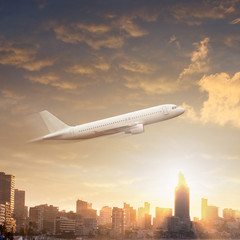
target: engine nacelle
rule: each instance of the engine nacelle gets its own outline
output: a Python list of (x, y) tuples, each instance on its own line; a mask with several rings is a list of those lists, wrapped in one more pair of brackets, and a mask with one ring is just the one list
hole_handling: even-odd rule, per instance
[(139, 134), (144, 132), (144, 125), (142, 124), (138, 124), (132, 127), (126, 131), (125, 132), (125, 133), (132, 134)]

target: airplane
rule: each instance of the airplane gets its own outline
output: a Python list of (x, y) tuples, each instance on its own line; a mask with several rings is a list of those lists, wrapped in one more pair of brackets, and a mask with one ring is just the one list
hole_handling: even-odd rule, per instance
[(43, 120), (49, 131), (49, 134), (36, 139), (33, 139), (32, 142), (36, 141), (47, 140), (77, 140), (88, 139), (108, 135), (124, 132), (123, 133), (127, 134), (139, 134), (144, 132), (144, 126), (176, 117), (184, 113), (184, 108), (178, 106), (173, 104), (167, 104), (165, 105), (160, 105), (153, 107), (116, 116), (96, 121), (75, 126), (70, 126), (66, 124), (60, 120), (52, 114), (46, 110), (40, 112), (40, 115)]

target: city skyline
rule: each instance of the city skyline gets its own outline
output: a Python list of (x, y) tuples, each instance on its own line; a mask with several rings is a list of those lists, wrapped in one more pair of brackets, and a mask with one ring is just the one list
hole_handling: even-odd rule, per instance
[[(76, 201), (76, 205), (75, 210), (71, 209), (67, 211), (71, 212), (75, 212), (83, 216), (86, 215), (101, 216), (101, 210), (105, 208), (115, 208), (119, 209), (130, 208), (137, 212), (137, 216), (141, 218), (146, 214), (151, 216), (152, 221), (154, 224), (154, 218), (157, 218), (157, 212), (164, 208), (168, 216), (170, 210), (171, 212), (171, 216), (175, 216), (184, 219), (188, 219), (192, 220), (197, 217), (199, 219), (203, 220), (207, 220), (206, 215), (206, 208), (217, 210), (217, 213), (214, 212), (214, 216), (220, 217), (224, 217), (224, 211), (229, 209), (231, 213), (226, 213), (232, 215), (233, 215), (233, 211), (238, 211), (237, 216), (240, 215), (240, 208), (234, 210), (231, 208), (225, 206), (221, 208), (216, 206), (208, 206), (208, 199), (202, 198), (200, 199), (201, 203), (200, 207), (201, 216), (190, 216), (190, 201), (191, 203), (190, 194), (190, 190), (186, 182), (184, 174), (181, 172), (179, 172), (178, 177), (178, 182), (175, 188), (174, 201), (172, 208), (168, 208), (164, 206), (154, 206), (150, 203), (145, 201), (144, 203), (144, 207), (135, 206), (135, 210), (131, 205), (131, 201), (128, 205), (123, 199), (121, 206), (112, 206), (107, 204), (96, 209), (92, 207), (93, 203), (88, 202), (87, 199), (81, 200), (78, 198)], [(14, 179), (14, 181), (9, 185), (3, 185), (1, 189), (6, 189), (2, 192), (0, 192), (0, 204), (5, 202), (6, 200), (9, 201), (13, 198), (13, 194), (10, 194), (8, 188), (10, 188), (11, 192), (15, 191), (14, 198), (16, 200), (11, 200), (14, 205), (14, 215), (18, 217), (19, 213), (21, 215), (27, 216), (28, 209), (37, 206), (25, 206), (25, 191), (14, 188), (15, 184), (15, 176), (11, 174), (7, 174), (3, 172), (0, 172), (0, 176), (2, 176), (2, 180), (0, 182), (0, 186), (3, 182), (3, 177), (6, 177), (8, 179)], [(40, 206), (50, 204), (46, 202), (36, 204)], [(67, 212), (66, 211), (66, 209), (61, 209), (57, 208), (61, 211)], [(53, 206), (56, 204), (52, 203), (49, 205)], [(211, 216), (211, 212), (207, 214)], [(172, 213), (174, 209), (174, 215)], [(8, 193), (6, 196), (5, 192)]]
[[(89, 1), (38, 0), (15, 2), (5, 0), (0, 2), (0, 114), (0, 163), (1, 171), (13, 174), (16, 178), (16, 188), (26, 190), (26, 205), (33, 206), (46, 202), (67, 210), (75, 210), (75, 199), (83, 199), (94, 203), (94, 208), (100, 209), (103, 205), (122, 206), (122, 199), (135, 208), (147, 200), (154, 206), (172, 208), (174, 204), (174, 190), (176, 186), (178, 173), (183, 171), (190, 190), (190, 215), (200, 217), (201, 197), (209, 199), (209, 205), (238, 209), (240, 200), (240, 147), (240, 73), (239, 68), (240, 44), (240, 0), (220, 1), (159, 1), (155, 0)], [(71, 144), (61, 143), (27, 144), (29, 140), (37, 136), (46, 130), (38, 115), (40, 111), (47, 110), (69, 125), (81, 124), (167, 103), (175, 104), (184, 108), (186, 112), (177, 118), (145, 127), (145, 133), (132, 136), (123, 135), (106, 137)], [(37, 125), (37, 129), (32, 129), (32, 125)]]

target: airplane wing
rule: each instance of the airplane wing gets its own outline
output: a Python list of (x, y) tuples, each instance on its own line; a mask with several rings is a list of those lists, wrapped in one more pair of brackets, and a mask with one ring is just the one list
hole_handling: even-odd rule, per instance
[(118, 133), (123, 132), (131, 134), (135, 134), (144, 132), (144, 128), (143, 124), (135, 123), (134, 124), (118, 127), (105, 130), (99, 131), (94, 131), (94, 134), (97, 136), (107, 135), (114, 134)]

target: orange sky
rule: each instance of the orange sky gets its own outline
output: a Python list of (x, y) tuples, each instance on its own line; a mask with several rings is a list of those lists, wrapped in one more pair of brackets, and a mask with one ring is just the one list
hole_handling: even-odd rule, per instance
[[(240, 18), (239, 1), (183, 1), (130, 1), (37, 1), (16, 2), (2, 1), (0, 5), (0, 138), (0, 165), (2, 171), (16, 176), (16, 187), (26, 191), (26, 205), (31, 206), (46, 203), (58, 206), (62, 209), (75, 210), (75, 203), (78, 198), (93, 203), (93, 207), (98, 209), (105, 205), (114, 206), (122, 206), (124, 201), (138, 208), (146, 201), (150, 202), (152, 207), (173, 207), (174, 189), (177, 184), (178, 171), (182, 171), (190, 188), (191, 217), (200, 216), (200, 197), (208, 198), (210, 205), (240, 209), (240, 150), (239, 146), (240, 111), (239, 30)], [(45, 130), (42, 124), (37, 117), (37, 113), (46, 109), (68, 124), (73, 125), (84, 123), (153, 106), (168, 103), (180, 105), (186, 109), (184, 115), (169, 121), (147, 126), (144, 134), (133, 136), (112, 136), (75, 143), (30, 145), (25, 142)], [(37, 125), (38, 134), (32, 130), (32, 125)]]

